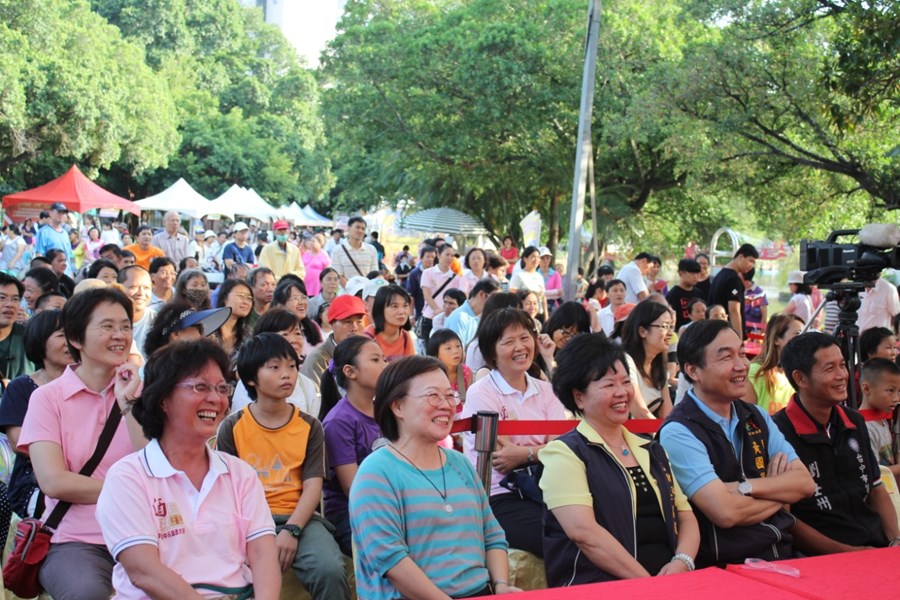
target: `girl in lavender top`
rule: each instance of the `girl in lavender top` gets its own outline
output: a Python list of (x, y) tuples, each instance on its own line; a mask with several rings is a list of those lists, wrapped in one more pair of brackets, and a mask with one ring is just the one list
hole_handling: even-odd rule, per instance
[[(323, 375), (321, 387), (323, 398), (327, 398), (327, 404), (335, 406), (323, 420), (326, 450), (330, 474), (324, 485), (324, 516), (336, 527), (335, 536), (343, 553), (351, 556), (351, 532), (348, 514), (348, 495), (359, 465), (372, 451), (374, 442), (383, 435), (373, 416), (374, 410), (373, 399), (378, 378), (387, 363), (379, 345), (372, 339), (362, 336), (351, 336), (337, 345), (332, 363)], [(334, 404), (339, 394), (339, 387), (346, 390), (346, 395)]]

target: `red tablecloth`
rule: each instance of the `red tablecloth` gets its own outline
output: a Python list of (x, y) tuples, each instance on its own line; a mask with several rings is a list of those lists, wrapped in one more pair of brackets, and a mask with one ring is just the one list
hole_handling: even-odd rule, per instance
[(796, 578), (779, 574), (743, 568), (739, 565), (729, 565), (726, 571), (747, 579), (768, 584), (781, 591), (788, 591), (807, 599), (816, 600), (884, 600), (900, 598), (900, 547), (781, 561), (777, 563), (798, 568), (801, 576)]
[[(677, 600), (727, 599), (728, 600), (801, 600), (801, 597), (789, 591), (781, 591), (763, 583), (715, 568), (708, 568), (689, 573), (660, 577), (645, 578), (560, 588), (533, 591), (507, 596), (512, 600), (595, 600), (599, 598), (620, 598), (626, 600), (654, 599)], [(484, 597), (497, 599), (498, 596)]]

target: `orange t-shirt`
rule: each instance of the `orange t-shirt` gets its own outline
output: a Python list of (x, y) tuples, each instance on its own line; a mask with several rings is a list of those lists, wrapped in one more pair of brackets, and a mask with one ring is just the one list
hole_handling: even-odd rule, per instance
[(390, 362), (406, 356), (411, 356), (415, 354), (414, 343), (411, 334), (407, 331), (401, 329), (401, 334), (394, 343), (388, 344), (384, 339), (383, 333), (376, 334), (374, 325), (369, 325), (364, 330), (364, 334), (372, 339), (378, 344), (385, 356), (386, 362)]
[(135, 243), (122, 248), (131, 252), (135, 255), (137, 265), (141, 266), (149, 270), (150, 262), (157, 257), (164, 257), (165, 255), (164, 251), (157, 247), (151, 245), (146, 251), (142, 250), (139, 245)]

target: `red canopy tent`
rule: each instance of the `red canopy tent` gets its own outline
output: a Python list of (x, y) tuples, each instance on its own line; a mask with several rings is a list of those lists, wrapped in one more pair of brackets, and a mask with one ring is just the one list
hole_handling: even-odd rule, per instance
[(140, 216), (140, 207), (129, 200), (116, 195), (104, 189), (87, 178), (74, 164), (64, 175), (45, 184), (30, 190), (7, 195), (2, 198), (2, 205), (9, 217), (16, 221), (38, 217), (41, 210), (46, 210), (53, 202), (62, 202), (71, 211), (82, 213), (95, 208), (118, 209)]

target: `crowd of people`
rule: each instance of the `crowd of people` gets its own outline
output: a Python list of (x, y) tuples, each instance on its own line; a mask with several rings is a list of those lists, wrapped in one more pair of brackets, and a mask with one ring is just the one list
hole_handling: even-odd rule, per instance
[[(460, 598), (515, 592), (508, 559), (510, 548), (542, 558), (550, 587), (677, 573), (754, 558), (774, 559), (900, 544), (898, 520), (880, 473), (900, 474), (888, 419), (900, 399), (895, 320), (900, 311), (897, 289), (879, 278), (863, 296), (858, 381), (849, 376), (828, 305), (820, 322), (815, 316), (816, 292), (793, 272), (787, 309), (769, 316), (764, 292), (753, 283), (757, 249), (745, 244), (714, 277), (705, 254), (682, 258), (673, 284), (660, 278), (661, 258), (641, 252), (619, 269), (604, 264), (589, 278), (579, 272), (577, 299), (564, 298), (561, 267), (546, 246), (518, 248), (509, 236), (499, 251), (475, 247), (463, 252), (439, 237), (389, 255), (361, 216), (326, 236), (276, 221), (269, 232), (239, 221), (218, 232), (196, 226), (189, 237), (177, 212), (166, 214), (159, 232), (143, 223), (132, 232), (96, 220), (71, 228), (64, 204), (53, 204), (41, 225), (5, 226), (0, 271), (0, 365), (4, 386), (0, 422), (15, 461), (0, 488), (0, 509), (58, 522), (39, 579), (54, 600), (107, 598), (278, 598), (283, 574), (296, 577), (315, 599), (351, 598), (347, 566), (353, 558), (357, 596), (365, 599)], [(501, 420), (574, 421), (567, 434), (498, 437), (487, 491), (478, 479), (474, 433), (450, 434), (454, 422), (482, 411), (498, 412)], [(660, 420), (658, 436), (635, 435), (625, 425), (633, 418)], [(858, 386), (863, 400), (860, 412), (845, 406), (850, 386)], [(746, 339), (764, 340), (752, 365), (746, 356)]]

